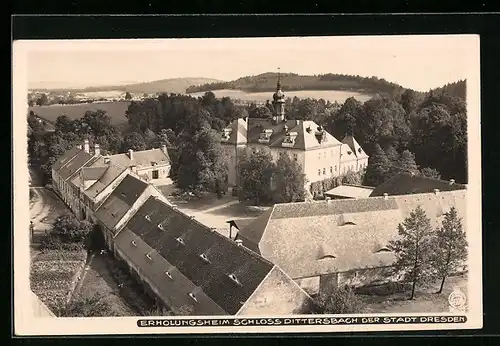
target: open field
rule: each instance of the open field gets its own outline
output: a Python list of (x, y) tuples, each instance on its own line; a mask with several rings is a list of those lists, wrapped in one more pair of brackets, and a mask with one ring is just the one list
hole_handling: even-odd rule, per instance
[(408, 300), (409, 292), (393, 294), (386, 296), (378, 296), (360, 295), (365, 304), (363, 311), (365, 313), (393, 313), (397, 314), (406, 313), (420, 313), (424, 312), (428, 313), (449, 312), (449, 308), (448, 297), (454, 289), (460, 289), (463, 293), (467, 294), (467, 275), (450, 277), (446, 280), (445, 285), (441, 294), (435, 294), (439, 287), (439, 281), (431, 289), (423, 290), (416, 290), (416, 298), (412, 300)]
[[(355, 92), (332, 90), (301, 90), (299, 91), (286, 91), (285, 93), (286, 97), (292, 98), (296, 96), (301, 99), (311, 98), (315, 99), (319, 99), (321, 98), (327, 101), (342, 103), (349, 97), (353, 97), (359, 101), (364, 102), (370, 99), (373, 95)], [(239, 99), (244, 101), (265, 102), (272, 99), (272, 92), (251, 92), (251, 93), (239, 90), (233, 90), (226, 89), (222, 90), (214, 90), (213, 92), (218, 98), (225, 97), (229, 97), (232, 99)], [(189, 94), (194, 97), (204, 96), (205, 92), (198, 92)]]
[(105, 102), (87, 103), (71, 105), (60, 105), (38, 106), (30, 107), (31, 110), (41, 118), (50, 122), (55, 122), (60, 115), (65, 115), (72, 119), (80, 118), (84, 116), (85, 112), (90, 110), (95, 111), (99, 109), (106, 111), (106, 113), (111, 119), (112, 124), (117, 125), (127, 123), (127, 118), (125, 117), (125, 113), (130, 103), (129, 101), (117, 101), (115, 102)]

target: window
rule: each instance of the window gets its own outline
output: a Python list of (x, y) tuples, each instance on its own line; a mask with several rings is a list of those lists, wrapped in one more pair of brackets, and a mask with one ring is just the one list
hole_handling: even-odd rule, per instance
[(196, 302), (197, 302), (197, 298), (196, 297), (193, 293), (190, 293), (188, 294), (190, 298)]
[(322, 170), (318, 169), (318, 175), (321, 175), (321, 171)]
[(207, 263), (211, 263), (210, 262), (207, 256), (205, 256), (207, 255), (203, 253), (199, 255), (202, 260)]
[(165, 274), (168, 278), (173, 279), (173, 278), (170, 272), (166, 271)]
[(393, 252), (387, 247), (382, 247), (382, 248), (375, 252), (376, 253), (382, 253)]
[(164, 228), (162, 224), (158, 224), (158, 228), (162, 230), (164, 230)]
[(149, 215), (145, 215), (145, 219), (149, 221), (151, 221), (151, 219)]
[(136, 247), (137, 245), (138, 244), (134, 241), (131, 241), (131, 244)]
[(324, 153), (324, 157), (326, 160), (326, 150)]
[(330, 173), (333, 173), (333, 168), (334, 167), (330, 166)]
[(326, 173), (326, 168), (323, 168), (323, 175), (327, 174)]
[(297, 161), (298, 159), (298, 155), (297, 154), (293, 154), (294, 161)]
[(151, 258), (150, 254), (146, 254), (146, 257), (150, 260), (152, 260), (152, 256)]
[(318, 159), (321, 160), (321, 153), (318, 154)]
[(238, 279), (234, 274), (229, 274), (228, 276), (231, 280), (232, 281), (238, 285), (242, 286), (240, 285), (243, 285), (241, 283)]
[(183, 245), (185, 245), (184, 240), (181, 238), (176, 238), (177, 242)]
[(335, 172), (337, 172), (337, 165), (335, 165)]

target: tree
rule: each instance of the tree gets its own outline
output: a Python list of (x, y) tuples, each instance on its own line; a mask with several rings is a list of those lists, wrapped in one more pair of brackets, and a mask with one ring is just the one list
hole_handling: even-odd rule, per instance
[(320, 296), (317, 302), (318, 307), (320, 312), (324, 314), (348, 314), (359, 313), (362, 309), (363, 302), (355, 293), (350, 287), (346, 286), (342, 286), (337, 288), (330, 294), (328, 296), (324, 295)]
[(130, 92), (126, 92), (125, 97), (124, 96), (125, 100), (131, 100), (132, 98), (132, 96)]
[(301, 166), (297, 162), (290, 159), (289, 155), (285, 154), (280, 157), (276, 163), (276, 170), (273, 177), (274, 183), (272, 187), (273, 189), (273, 200), (277, 203), (287, 203), (304, 201), (306, 193), (304, 185), (305, 185), (305, 176), (302, 172)]
[(363, 179), (362, 178), (362, 172), (354, 172), (350, 170), (342, 177), (342, 184), (355, 185), (361, 185)]
[(446, 278), (467, 260), (468, 255), (467, 248), (468, 246), (465, 232), (462, 225), (462, 220), (458, 217), (457, 210), (453, 207), (444, 215), (444, 219), (442, 222), (442, 227), (439, 227), (436, 232), (435, 242), (434, 263), (438, 274), (441, 278), (441, 284), (438, 293), (442, 292)]
[(52, 230), (51, 235), (58, 238), (64, 243), (83, 243), (92, 230), (92, 224), (86, 221), (82, 221), (78, 220), (74, 214), (68, 213), (60, 216), (54, 221)]
[(252, 118), (263, 118), (265, 119), (270, 118), (272, 117), (272, 113), (268, 107), (256, 107), (256, 108), (250, 111), (249, 113), (249, 117)]
[(143, 135), (141, 133), (135, 132), (131, 132), (124, 137), (122, 148), (123, 151), (127, 151), (127, 150), (131, 149), (135, 151), (140, 151), (145, 150), (147, 145)]
[(437, 180), (441, 179), (441, 175), (440, 174), (436, 169), (428, 167), (426, 167), (420, 170), (420, 175), (425, 177), (433, 179), (437, 179)]
[(189, 191), (198, 192), (209, 191), (216, 192), (219, 198), (225, 192), (226, 188), (227, 165), (226, 161), (220, 140), (220, 135), (209, 127), (205, 126), (198, 130), (191, 136), (188, 131), (182, 132), (179, 150), (179, 157), (174, 167), (172, 167), (174, 174), (172, 175), (177, 187), (184, 191)]
[(408, 89), (401, 95), (401, 104), (406, 113), (408, 114), (417, 107), (417, 106), (419, 102), (417, 93), (414, 90)]
[(365, 185), (374, 186), (380, 185), (382, 183), (387, 179), (390, 170), (391, 164), (387, 156), (380, 146), (381, 145), (376, 144), (373, 153), (370, 157), (365, 176)]
[(47, 95), (43, 93), (38, 99), (37, 97), (36, 103), (38, 106), (42, 106), (47, 104), (48, 103), (48, 99)]
[(399, 158), (399, 162), (398, 163), (397, 168), (395, 168), (395, 174), (400, 173), (405, 173), (414, 175), (419, 173), (418, 168), (418, 167), (415, 162), (415, 155), (408, 150), (404, 150), (401, 154)]
[(434, 278), (434, 271), (432, 265), (433, 247), (432, 232), (433, 232), (430, 221), (425, 212), (420, 206), (416, 207), (398, 228), (399, 239), (389, 242), (389, 246), (394, 252), (396, 257), (395, 268), (396, 273), (402, 275), (403, 282), (410, 282), (412, 286), (410, 299), (413, 299), (415, 295), (415, 289), (417, 285), (424, 285)]
[(276, 166), (273, 162), (271, 154), (263, 151), (260, 151), (243, 157), (238, 165), (238, 175), (240, 180), (239, 199), (243, 201), (249, 200), (258, 205), (264, 202), (269, 202), (272, 200), (271, 185), (271, 180), (276, 169)]

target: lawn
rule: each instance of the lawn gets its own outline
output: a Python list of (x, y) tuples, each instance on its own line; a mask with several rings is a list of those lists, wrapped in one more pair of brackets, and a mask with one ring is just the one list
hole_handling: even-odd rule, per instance
[(106, 254), (96, 253), (92, 258), (86, 267), (85, 272), (74, 293), (72, 299), (89, 298), (98, 293), (99, 293), (108, 309), (105, 316), (136, 316), (140, 315), (136, 311), (120, 294), (120, 290), (106, 262), (114, 260)]
[(86, 111), (90, 110), (94, 111), (100, 109), (104, 110), (111, 119), (112, 125), (117, 125), (127, 123), (127, 118), (125, 117), (125, 113), (130, 103), (129, 101), (116, 101), (114, 102), (90, 103), (86, 103), (71, 105), (60, 105), (38, 106), (30, 107), (29, 111), (32, 111), (44, 120), (51, 122), (55, 122), (58, 117), (63, 114), (72, 119), (75, 119), (83, 117)]
[(30, 273), (30, 283), (32, 291), (55, 313), (65, 306), (68, 298), (75, 286), (79, 274), (85, 264), (86, 258), (86, 252), (82, 250), (81, 252), (69, 251), (61, 251), (52, 250), (41, 252), (35, 255), (31, 262)]
[(363, 309), (363, 313), (426, 313), (449, 312), (450, 309), (448, 301), (448, 297), (453, 290), (460, 289), (463, 293), (467, 294), (467, 275), (447, 278), (442, 294), (435, 294), (439, 287), (439, 283), (436, 283), (432, 288), (424, 290), (417, 290), (415, 299), (409, 300), (409, 292), (405, 293), (400, 293), (387, 296), (376, 296), (360, 295), (365, 305)]

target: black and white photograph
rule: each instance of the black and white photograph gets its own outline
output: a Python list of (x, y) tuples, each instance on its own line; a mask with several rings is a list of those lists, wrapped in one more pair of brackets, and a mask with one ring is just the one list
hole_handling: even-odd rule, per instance
[(353, 36), (177, 39), (16, 41), (13, 46), (14, 144), (14, 202), (16, 218), (14, 236), (15, 329), (30, 335), (157, 333), (180, 333), (415, 330), (436, 329), (473, 329), (482, 327), (481, 178), (479, 74), (479, 37), (474, 35), (411, 35), (403, 36)]

